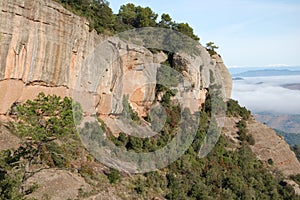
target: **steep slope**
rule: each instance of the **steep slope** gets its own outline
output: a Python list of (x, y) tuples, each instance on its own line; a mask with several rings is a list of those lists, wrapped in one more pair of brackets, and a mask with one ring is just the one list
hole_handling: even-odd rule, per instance
[[(256, 156), (265, 163), (268, 164), (270, 168), (275, 171), (277, 170), (282, 173), (286, 177), (293, 175), (300, 174), (300, 164), (296, 157), (294, 152), (291, 150), (289, 145), (285, 142), (284, 138), (280, 136), (272, 129), (265, 125), (258, 122), (253, 119), (249, 119), (247, 123), (247, 134), (253, 136), (255, 143), (251, 145), (251, 149)], [(225, 124), (223, 130), (223, 134), (231, 140), (235, 144), (239, 147), (239, 136), (238, 132), (237, 123), (241, 120), (238, 118), (234, 118), (230, 117), (226, 119)], [(273, 163), (269, 164), (268, 163)]]
[(266, 162), (270, 159), (272, 159), (275, 168), (281, 172), (286, 176), (294, 175), (296, 174), (300, 174), (300, 164), (296, 157), (294, 153), (290, 148), (288, 144), (285, 142), (284, 138), (279, 136), (275, 131), (265, 125), (262, 124), (251, 119), (248, 124), (249, 135), (251, 133), (254, 137), (256, 142), (254, 146), (253, 144), (252, 150), (257, 156), (260, 159)]

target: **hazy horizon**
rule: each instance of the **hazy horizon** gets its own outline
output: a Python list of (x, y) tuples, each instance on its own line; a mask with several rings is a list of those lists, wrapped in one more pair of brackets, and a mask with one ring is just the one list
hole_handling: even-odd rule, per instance
[(300, 75), (295, 76), (282, 76), (260, 77), (243, 77), (243, 80), (237, 80), (233, 81), (233, 85), (232, 98), (238, 100), (241, 105), (246, 107), (254, 113), (263, 112), (269, 112), (279, 114), (300, 114), (300, 108), (299, 104), (300, 100), (300, 90), (290, 90), (281, 86), (285, 84), (300, 83)]

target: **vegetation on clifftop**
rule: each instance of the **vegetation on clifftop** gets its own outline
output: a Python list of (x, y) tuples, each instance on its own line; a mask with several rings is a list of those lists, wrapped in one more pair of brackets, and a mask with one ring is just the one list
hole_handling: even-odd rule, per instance
[(162, 14), (160, 20), (158, 20), (158, 14), (154, 12), (151, 8), (147, 7), (135, 6), (134, 4), (130, 3), (121, 6), (119, 12), (116, 14), (114, 14), (107, 1), (103, 0), (54, 0), (62, 4), (65, 8), (78, 15), (86, 18), (89, 22), (90, 30), (94, 30), (95, 29), (98, 33), (102, 33), (110, 35), (120, 32), (135, 28), (150, 27), (158, 27), (171, 29), (185, 34), (195, 40), (201, 40), (197, 35), (195, 35), (193, 30), (188, 23), (178, 23), (174, 22), (169, 14)]

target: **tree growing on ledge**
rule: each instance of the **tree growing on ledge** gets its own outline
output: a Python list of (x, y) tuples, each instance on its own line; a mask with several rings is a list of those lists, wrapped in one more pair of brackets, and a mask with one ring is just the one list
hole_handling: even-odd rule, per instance
[(209, 42), (206, 44), (206, 48), (211, 56), (217, 54), (217, 52), (215, 50), (219, 48), (219, 47), (214, 44), (214, 42)]
[(40, 93), (36, 99), (27, 101), (21, 104), (15, 105), (11, 108), (10, 117), (16, 121), (11, 128), (14, 132), (22, 141), (17, 149), (11, 150), (0, 151), (0, 199), (18, 199), (22, 200), (24, 196), (33, 192), (37, 185), (33, 185), (28, 188), (24, 184), (26, 180), (41, 170), (53, 167), (64, 168), (71, 168), (70, 161), (78, 158), (78, 153), (82, 147), (74, 124), (79, 122), (82, 118), (82, 110), (80, 105), (68, 97), (62, 98), (55, 95), (47, 95)]

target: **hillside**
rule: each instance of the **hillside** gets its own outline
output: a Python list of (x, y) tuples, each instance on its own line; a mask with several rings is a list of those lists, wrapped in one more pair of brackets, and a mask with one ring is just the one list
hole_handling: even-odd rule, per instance
[[(254, 120), (250, 112), (231, 99), (232, 79), (220, 55), (209, 52), (198, 42), (198, 38), (189, 26), (175, 23), (164, 14), (162, 22), (156, 22), (157, 15), (150, 9), (130, 4), (123, 6), (123, 19), (122, 12), (117, 15), (112, 14), (107, 2), (32, 0), (9, 0), (0, 2), (0, 17), (3, 21), (0, 25), (0, 142), (0, 199), (178, 199), (299, 199), (299, 185), (300, 164), (295, 155), (286, 142), (269, 128)], [(162, 29), (139, 29), (109, 37), (111, 34), (149, 24)], [(129, 9), (133, 20), (125, 17)], [(173, 33), (173, 28), (183, 34)], [(147, 19), (138, 21), (143, 16)]]
[(298, 115), (294, 115), (290, 114), (282, 115), (275, 114), (273, 113), (264, 112), (260, 113), (254, 114), (254, 116), (256, 119), (256, 120), (266, 124), (270, 127), (276, 129), (281, 130), (288, 133), (292, 133), (299, 134), (300, 132), (299, 130), (300, 126), (299, 127), (300, 120), (300, 116)]
[(282, 87), (292, 90), (300, 90), (300, 84), (299, 83), (296, 83), (292, 84), (286, 84), (282, 85)]
[(277, 129), (273, 129), (280, 135), (283, 136), (287, 143), (292, 146), (299, 145), (300, 145), (300, 135), (297, 133), (287, 133), (283, 131)]

